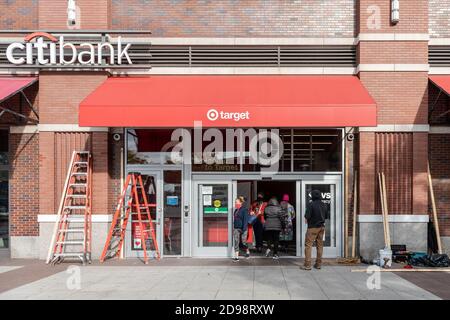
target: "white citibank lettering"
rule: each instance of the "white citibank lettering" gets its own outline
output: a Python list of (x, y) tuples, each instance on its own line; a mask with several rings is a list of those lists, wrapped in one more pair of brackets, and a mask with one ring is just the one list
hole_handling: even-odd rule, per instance
[[(126, 63), (133, 64), (128, 53), (131, 43), (123, 46), (121, 37), (119, 36), (117, 42), (117, 52), (110, 43), (100, 43), (96, 44), (86, 43), (82, 43), (77, 46), (69, 42), (65, 42), (64, 37), (60, 36), (58, 40), (50, 34), (40, 32), (31, 34), (25, 38), (25, 43), (13, 43), (8, 46), (6, 51), (6, 55), (9, 62), (16, 65), (24, 65), (22, 64), (32, 65), (36, 64), (43, 65), (71, 65), (77, 63), (81, 65), (103, 65), (103, 57), (107, 52), (108, 56), (106, 63), (110, 65)], [(37, 39), (34, 43), (30, 41)], [(25, 53), (25, 58), (22, 54)]]

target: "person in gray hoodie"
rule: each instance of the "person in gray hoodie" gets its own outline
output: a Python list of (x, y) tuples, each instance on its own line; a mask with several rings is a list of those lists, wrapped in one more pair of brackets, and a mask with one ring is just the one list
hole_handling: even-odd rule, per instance
[(264, 210), (265, 227), (265, 231), (266, 237), (268, 241), (268, 248), (266, 252), (266, 258), (270, 255), (271, 250), (270, 248), (273, 244), (273, 259), (278, 259), (278, 249), (280, 233), (283, 228), (282, 223), (284, 220), (283, 211), (277, 199), (274, 197), (269, 200), (268, 204)]

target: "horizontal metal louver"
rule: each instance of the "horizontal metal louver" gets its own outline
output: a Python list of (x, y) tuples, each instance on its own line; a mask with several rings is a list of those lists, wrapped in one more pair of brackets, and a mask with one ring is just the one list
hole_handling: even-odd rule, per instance
[[(140, 44), (132, 44), (129, 53), (134, 67), (144, 66), (161, 67), (354, 67), (356, 63), (356, 50), (354, 46), (238, 46), (206, 46), (162, 45)], [(84, 42), (96, 43), (100, 41), (99, 37), (72, 37), (64, 36), (66, 40), (76, 44)], [(0, 67), (12, 67), (6, 58), (6, 50), (7, 44), (0, 43)], [(20, 58), (20, 53), (15, 55)], [(108, 58), (107, 53), (103, 57)]]
[(430, 46), (429, 49), (429, 62), (430, 66), (435, 67), (450, 67), (450, 46)]

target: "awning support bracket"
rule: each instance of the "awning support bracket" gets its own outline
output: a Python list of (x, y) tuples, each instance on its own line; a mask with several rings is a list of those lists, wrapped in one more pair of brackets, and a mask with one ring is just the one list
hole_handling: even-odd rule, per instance
[[(0, 109), (2, 110), (0, 113), (0, 119), (5, 113), (9, 113), (13, 115), (17, 118), (28, 121), (29, 122), (35, 123), (39, 123), (39, 115), (37, 111), (33, 106), (33, 105), (29, 99), (26, 95), (23, 90), (19, 90), (21, 91), (16, 92), (20, 94), (19, 99), (19, 108), (20, 112), (13, 111), (12, 109), (5, 106), (5, 102), (3, 100), (3, 104), (2, 106), (0, 102)], [(28, 106), (36, 117), (36, 119), (26, 116), (22, 114), (23, 110), (23, 104), (24, 106), (23, 100), (25, 100), (26, 104), (24, 105)]]
[(430, 122), (431, 122), (432, 114), (441, 96), (443, 91), (442, 89), (438, 87), (439, 91), (437, 98), (436, 98), (431, 107), (429, 111), (428, 120)]
[(9, 113), (13, 115), (22, 119), (24, 119), (30, 122), (37, 123), (39, 123), (39, 120), (34, 119), (26, 116), (20, 113), (14, 111), (10, 109), (3, 106), (0, 106), (0, 108), (2, 111), (0, 113), (0, 117), (4, 115), (5, 113)]

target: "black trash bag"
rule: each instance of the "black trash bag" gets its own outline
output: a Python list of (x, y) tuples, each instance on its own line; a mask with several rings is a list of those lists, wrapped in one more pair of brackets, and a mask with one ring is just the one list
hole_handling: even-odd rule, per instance
[(434, 253), (438, 253), (437, 237), (436, 234), (435, 228), (433, 222), (430, 220), (428, 223), (428, 246), (429, 252)]
[(450, 260), (447, 254), (434, 254), (427, 256), (430, 268), (431, 267), (440, 267), (442, 268), (449, 267), (450, 263)]
[(450, 265), (450, 260), (447, 254), (432, 254), (430, 255), (414, 257), (414, 256), (409, 260), (410, 265), (424, 267), (431, 267), (442, 268), (449, 267)]

